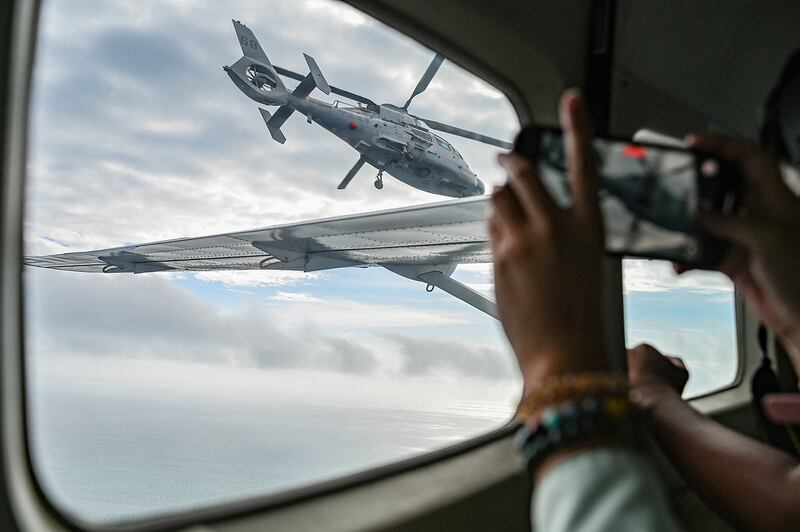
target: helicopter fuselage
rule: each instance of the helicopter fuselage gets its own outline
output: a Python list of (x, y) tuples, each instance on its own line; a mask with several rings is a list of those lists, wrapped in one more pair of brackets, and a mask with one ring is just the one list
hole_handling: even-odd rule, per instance
[(347, 105), (337, 101), (332, 104), (311, 98), (299, 98), (289, 95), (287, 103), (306, 117), (307, 121), (316, 123), (335, 135), (352, 147), (372, 166), (415, 188), (431, 193), (452, 197), (464, 197), (484, 194), (485, 190), (483, 184), (452, 145), (426, 128), (422, 122), (399, 110), (383, 104), (377, 112), (364, 107)]

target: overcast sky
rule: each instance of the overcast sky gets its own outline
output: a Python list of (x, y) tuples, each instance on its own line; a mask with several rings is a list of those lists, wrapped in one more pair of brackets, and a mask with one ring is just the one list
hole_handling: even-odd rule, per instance
[[(326, 1), (300, 2), (52, 2), (45, 3), (34, 80), (26, 241), (28, 254), (42, 254), (222, 232), (445, 199), (413, 189), (389, 177), (382, 192), (373, 187), (374, 172), (365, 167), (345, 192), (335, 187), (355, 161), (358, 153), (321, 128), (293, 115), (285, 125), (286, 145), (271, 140), (254, 103), (238, 91), (221, 68), (242, 56), (230, 19), (236, 18), (252, 28), (273, 63), (304, 73), (303, 51), (315, 57), (329, 82), (383, 102), (403, 104), (434, 53), (347, 7)], [(449, 383), (467, 396), (491, 382), (499, 390), (496, 399), (511, 404), (518, 387), (511, 354), (496, 321), (438, 291), (428, 295), (422, 285), (378, 269), (305, 274), (293, 272), (218, 272), (177, 275), (107, 276), (27, 270), (30, 353), (73, 358), (89, 377), (99, 366), (133, 358), (143, 365), (165, 359), (187, 364), (210, 364), (271, 373), (302, 369), (350, 375), (366, 387), (370, 378), (411, 379), (415, 395), (427, 393), (427, 379)], [(412, 103), (412, 112), (510, 140), (519, 123), (503, 95), (447, 61), (427, 90)], [(502, 179), (494, 160), (496, 148), (453, 138), (469, 165), (489, 185)], [(480, 290), (492, 291), (489, 266), (470, 266), (457, 274)], [(317, 91), (311, 96), (333, 101)], [(352, 384), (344, 390), (360, 393)]]
[[(373, 171), (365, 166), (345, 192), (335, 186), (358, 157), (352, 149), (319, 127), (293, 115), (284, 127), (286, 145), (272, 142), (257, 110), (257, 105), (238, 91), (221, 69), (241, 56), (231, 22), (234, 17), (252, 28), (273, 63), (305, 73), (302, 52), (314, 56), (329, 82), (382, 102), (403, 103), (431, 59), (432, 52), (346, 6), (323, 0), (260, 2), (50, 1), (45, 3), (34, 80), (26, 241), (28, 254), (44, 254), (238, 230), (274, 224), (440, 200), (389, 178), (383, 191), (373, 189)], [(175, 275), (107, 276), (27, 270), (32, 352), (95, 356), (103, 362), (113, 358), (168, 359), (266, 369), (311, 368), (363, 376), (469, 378), (505, 381), (512, 398), (517, 385), (507, 344), (494, 320), (438, 291), (427, 295), (420, 285), (376, 268), (307, 274), (292, 272), (221, 272)], [(509, 140), (519, 124), (507, 99), (484, 83), (447, 60), (426, 92), (413, 101), (412, 112)], [(673, 276), (664, 270), (631, 263), (626, 270), (628, 295), (649, 297), (675, 287)], [(458, 138), (451, 138), (472, 169), (490, 186), (502, 181), (493, 147)], [(706, 298), (731, 294), (728, 283), (701, 278), (684, 282), (683, 292)], [(455, 276), (490, 294), (492, 286), (488, 264), (459, 268)]]

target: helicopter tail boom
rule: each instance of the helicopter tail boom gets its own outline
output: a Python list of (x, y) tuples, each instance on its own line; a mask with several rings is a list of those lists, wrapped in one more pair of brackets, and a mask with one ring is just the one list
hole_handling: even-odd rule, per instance
[[(307, 63), (310, 71), (292, 92), (293, 97), (299, 99), (304, 99), (316, 88), (327, 94), (331, 93), (331, 89), (321, 72), (315, 60), (310, 56), (304, 54)], [(280, 128), (283, 124), (295, 110), (291, 103), (284, 104), (272, 115), (263, 108), (258, 108), (273, 139), (281, 144), (285, 143), (286, 139)]]
[(313, 57), (303, 54), (310, 72), (304, 77), (300, 75), (292, 76), (301, 81), (290, 94), (252, 31), (238, 20), (232, 20), (244, 56), (232, 65), (223, 68), (237, 87), (251, 99), (262, 104), (280, 106), (273, 115), (263, 108), (258, 108), (273, 139), (283, 145), (286, 139), (280, 128), (294, 111), (297, 101), (305, 99), (316, 88), (328, 95), (333, 92)]
[(233, 24), (243, 55), (234, 65), (222, 67), (237, 87), (245, 94), (253, 100), (266, 105), (282, 105), (288, 102), (289, 93), (252, 31), (247, 26), (233, 19)]

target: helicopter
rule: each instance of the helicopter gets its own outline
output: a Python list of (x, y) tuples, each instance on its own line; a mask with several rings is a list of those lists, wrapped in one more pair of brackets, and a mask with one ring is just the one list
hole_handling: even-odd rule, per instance
[[(426, 192), (456, 198), (485, 194), (485, 186), (453, 145), (432, 131), (437, 130), (509, 150), (511, 143), (429, 119), (409, 114), (408, 108), (414, 98), (424, 92), (444, 61), (442, 54), (436, 54), (406, 102), (401, 106), (385, 103), (379, 105), (364, 96), (329, 85), (314, 58), (304, 53), (309, 72), (306, 76), (271, 64), (254, 33), (240, 21), (232, 20), (244, 56), (232, 65), (222, 67), (237, 87), (252, 100), (267, 106), (279, 106), (273, 114), (259, 106), (260, 113), (272, 138), (282, 144), (287, 140), (280, 127), (296, 111), (304, 115), (309, 123), (316, 123), (343, 140), (359, 153), (359, 158), (337, 186), (339, 190), (345, 189), (365, 163), (378, 170), (374, 183), (375, 189), (384, 189), (383, 174), (387, 173), (405, 184)], [(331, 103), (308, 97), (315, 88), (327, 95), (332, 93), (354, 101), (355, 105), (337, 100)], [(290, 93), (280, 76), (301, 81)]]

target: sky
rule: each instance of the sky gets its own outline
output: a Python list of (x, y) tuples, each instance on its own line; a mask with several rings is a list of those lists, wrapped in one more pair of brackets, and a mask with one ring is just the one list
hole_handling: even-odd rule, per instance
[[(42, 254), (222, 232), (440, 200), (389, 178), (383, 191), (373, 189), (371, 171), (365, 167), (345, 192), (335, 188), (358, 154), (324, 130), (294, 115), (285, 126), (286, 145), (272, 142), (254, 103), (237, 90), (220, 68), (241, 56), (230, 19), (238, 18), (253, 28), (274, 63), (304, 72), (302, 52), (315, 56), (329, 82), (370, 96), (377, 101), (403, 102), (428, 64), (433, 53), (345, 6), (315, 0), (307, 2), (242, 3), (184, 2), (51, 2), (45, 9), (35, 80), (26, 239), (28, 254)], [(429, 374), (514, 379), (508, 350), (494, 321), (441, 293), (427, 294), (423, 286), (383, 271), (344, 270), (309, 274), (290, 272), (209, 272), (171, 276), (93, 277), (52, 272), (27, 272), (35, 294), (47, 299), (33, 318), (60, 349), (105, 357), (110, 342), (119, 356), (162, 357), (219, 362), (258, 368), (316, 367), (358, 375), (374, 372), (396, 372), (403, 377)], [(507, 100), (489, 86), (446, 62), (427, 91), (414, 101), (412, 111), (502, 138), (510, 138), (519, 124)], [(493, 160), (496, 149), (462, 139), (456, 143), (473, 170), (492, 184), (502, 178)], [(459, 277), (484, 290), (490, 289), (490, 269), (484, 265), (460, 268)], [(463, 352), (463, 356), (425, 358), (431, 352)], [(439, 342), (426, 348), (422, 339)], [(110, 314), (97, 309), (116, 307)]]
[[(365, 166), (344, 192), (335, 187), (358, 157), (355, 151), (321, 128), (293, 115), (284, 126), (285, 145), (272, 142), (254, 103), (240, 93), (221, 69), (242, 55), (230, 19), (239, 19), (255, 32), (272, 63), (306, 73), (303, 51), (314, 57), (329, 83), (383, 102), (403, 104), (434, 53), (348, 7), (326, 0), (280, 1), (127, 1), (48, 0), (43, 6), (32, 97), (25, 233), (26, 254), (40, 255), (231, 231), (442, 200), (386, 177), (383, 191), (373, 188), (373, 171)], [(463, 438), (501, 425), (510, 415), (521, 388), (513, 357), (498, 322), (440, 291), (426, 293), (423, 286), (379, 268), (335, 270), (315, 273), (262, 271), (129, 275), (92, 275), (27, 268), (25, 276), (29, 376), (34, 404), (46, 405), (52, 390), (68, 395), (92, 391), (96, 397), (211, 399), (218, 405), (257, 401), (359, 408), (398, 408), (445, 411), (466, 406), (485, 421), (464, 427)], [(648, 340), (668, 352), (684, 355), (698, 372), (691, 378), (694, 391), (726, 383), (732, 376), (733, 326), (730, 284), (718, 278), (693, 273), (678, 284), (667, 265), (628, 260), (625, 267), (628, 343)], [(509, 141), (520, 123), (504, 95), (447, 60), (425, 93), (414, 99), (411, 112)], [(445, 134), (489, 189), (504, 178), (495, 162), (496, 148)], [(453, 276), (488, 294), (493, 293), (490, 265), (460, 266)], [(312, 97), (333, 101), (316, 90)]]

